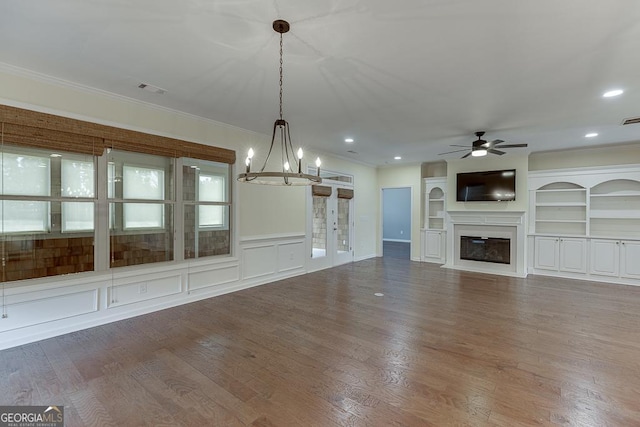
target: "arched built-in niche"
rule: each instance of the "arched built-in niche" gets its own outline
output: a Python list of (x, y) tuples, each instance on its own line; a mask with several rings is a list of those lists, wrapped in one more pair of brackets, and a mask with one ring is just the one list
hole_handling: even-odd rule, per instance
[(535, 234), (574, 235), (584, 236), (587, 232), (587, 189), (577, 184), (569, 182), (554, 182), (538, 188), (535, 192)]
[(616, 238), (623, 237), (640, 237), (640, 181), (625, 179), (615, 179), (600, 183), (590, 189), (589, 208), (589, 232), (591, 236)]

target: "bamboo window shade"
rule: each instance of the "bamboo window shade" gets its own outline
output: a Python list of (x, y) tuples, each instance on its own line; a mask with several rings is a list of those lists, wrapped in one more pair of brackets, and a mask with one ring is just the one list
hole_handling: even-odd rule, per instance
[(94, 155), (102, 155), (105, 148), (115, 149), (169, 157), (185, 157), (231, 164), (235, 163), (236, 157), (235, 151), (227, 149), (129, 130), (43, 113), (8, 106), (0, 105), (0, 119), (3, 142), (8, 144)]
[(312, 194), (313, 196), (324, 197), (330, 197), (332, 193), (332, 188), (328, 186), (316, 185), (312, 185)]
[(354, 197), (354, 193), (353, 189), (338, 188), (337, 190), (337, 194), (338, 198), (347, 199), (351, 199)]

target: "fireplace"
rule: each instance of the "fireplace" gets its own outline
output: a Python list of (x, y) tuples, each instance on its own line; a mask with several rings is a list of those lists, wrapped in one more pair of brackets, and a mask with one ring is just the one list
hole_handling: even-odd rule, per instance
[(447, 224), (447, 242), (446, 246), (447, 254), (445, 268), (464, 270), (521, 277), (526, 277), (525, 264), (526, 254), (525, 213), (521, 211), (447, 211)]
[(510, 264), (510, 257), (511, 253), (510, 246), (511, 239), (507, 238), (482, 237), (478, 236), (460, 236), (460, 259), (476, 261), (487, 262), (502, 264)]

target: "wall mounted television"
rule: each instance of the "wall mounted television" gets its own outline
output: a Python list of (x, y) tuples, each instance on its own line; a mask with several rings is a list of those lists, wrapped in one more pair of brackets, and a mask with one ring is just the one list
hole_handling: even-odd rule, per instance
[(514, 168), (509, 170), (483, 171), (457, 174), (457, 196), (456, 200), (459, 202), (482, 201), (512, 201), (516, 200), (516, 172)]

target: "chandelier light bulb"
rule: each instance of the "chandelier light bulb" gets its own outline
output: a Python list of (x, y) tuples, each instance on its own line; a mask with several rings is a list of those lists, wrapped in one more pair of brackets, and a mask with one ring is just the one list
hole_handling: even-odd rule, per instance
[(315, 162), (315, 163), (318, 168), (320, 167), (322, 163), (319, 157), (318, 157)]
[(290, 166), (288, 161), (284, 163), (284, 169), (285, 171), (289, 171), (290, 167)]
[(248, 152), (248, 159), (252, 159), (252, 158), (254, 155), (254, 151), (251, 147)]
[(300, 161), (303, 157), (303, 152), (302, 148), (299, 148), (297, 152), (297, 156)]

